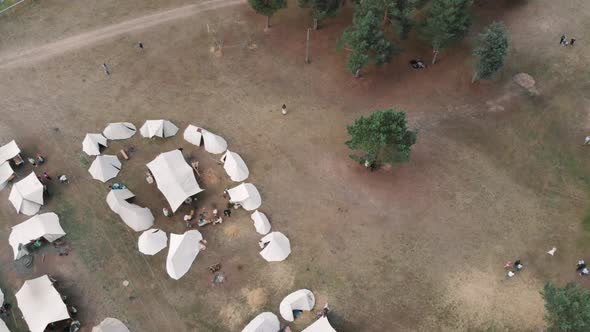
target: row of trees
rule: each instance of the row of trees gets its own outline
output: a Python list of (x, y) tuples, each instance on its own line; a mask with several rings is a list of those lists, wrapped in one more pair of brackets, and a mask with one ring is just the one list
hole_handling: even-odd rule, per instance
[[(361, 70), (368, 65), (382, 66), (390, 61), (396, 55), (403, 50), (395, 42), (407, 38), (412, 29), (416, 28), (419, 37), (431, 45), (433, 52), (432, 64), (436, 64), (436, 58), (440, 52), (465, 38), (472, 24), (471, 8), (473, 0), (355, 0), (355, 10), (352, 25), (345, 30), (337, 42), (337, 49), (349, 51), (347, 63), (348, 68), (356, 77), (360, 76)], [(478, 36), (473, 53), (476, 59), (474, 67), (473, 81), (480, 79), (489, 79), (503, 66), (508, 48), (508, 32), (501, 23), (494, 22)], [(309, 8), (313, 21), (313, 28), (317, 29), (322, 20), (338, 13), (345, 0), (299, 0), (300, 7)], [(286, 0), (248, 0), (254, 11), (267, 17), (267, 28), (270, 28), (270, 18), (279, 10), (287, 6)], [(424, 19), (416, 22), (416, 12), (424, 8)]]

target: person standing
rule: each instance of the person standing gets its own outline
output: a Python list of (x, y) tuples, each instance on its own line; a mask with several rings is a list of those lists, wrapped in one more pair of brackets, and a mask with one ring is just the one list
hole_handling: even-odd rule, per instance
[(562, 35), (560, 39), (560, 45), (561, 45), (563, 46), (566, 40), (566, 36), (564, 35)]
[(138, 45), (138, 47), (141, 48), (139, 49), (143, 51), (144, 50), (144, 46), (142, 42), (139, 42)]
[(37, 164), (34, 158), (29, 157), (27, 158), (29, 162), (33, 167), (37, 167)]
[(281, 113), (284, 115), (288, 114), (287, 113), (287, 109), (285, 104), (283, 104), (281, 109)]
[(575, 38), (571, 38), (569, 45), (573, 47), (576, 40)]

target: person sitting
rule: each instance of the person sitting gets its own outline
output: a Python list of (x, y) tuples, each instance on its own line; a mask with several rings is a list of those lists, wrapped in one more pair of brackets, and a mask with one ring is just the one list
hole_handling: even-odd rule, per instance
[(58, 179), (59, 179), (60, 183), (69, 183), (67, 178), (65, 174), (61, 174), (63, 175), (60, 175)]
[(522, 270), (523, 266), (524, 265), (522, 265), (520, 260), (516, 260), (514, 263), (514, 268), (518, 271)]
[(38, 153), (37, 152), (36, 157), (38, 164), (43, 164), (45, 162), (45, 158), (40, 154)]
[(220, 216), (216, 217), (213, 220), (213, 224), (221, 224), (223, 221), (222, 217), (218, 217)]
[(415, 69), (422, 69), (426, 68), (426, 66), (424, 62), (420, 59), (410, 60), (410, 65)]

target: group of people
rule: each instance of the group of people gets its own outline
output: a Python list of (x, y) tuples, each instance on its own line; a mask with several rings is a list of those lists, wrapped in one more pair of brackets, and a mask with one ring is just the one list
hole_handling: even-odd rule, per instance
[(517, 260), (513, 262), (509, 261), (504, 264), (504, 267), (508, 270), (505, 276), (509, 279), (515, 276), (515, 273), (519, 272), (523, 269), (524, 265), (522, 263), (520, 259)]
[(580, 276), (587, 276), (590, 272), (588, 269), (587, 265), (586, 265), (584, 260), (579, 260), (577, 264), (577, 266), (576, 270)]
[(571, 46), (573, 47), (576, 41), (576, 39), (574, 38), (570, 38), (568, 41), (568, 39), (565, 34), (561, 36), (560, 41), (560, 45), (563, 46)]

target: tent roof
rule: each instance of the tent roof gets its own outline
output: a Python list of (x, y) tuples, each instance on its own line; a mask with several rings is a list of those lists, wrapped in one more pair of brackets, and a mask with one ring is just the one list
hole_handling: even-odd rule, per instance
[(201, 145), (201, 141), (203, 141), (204, 147), (207, 152), (214, 154), (220, 154), (224, 152), (227, 148), (227, 142), (222, 137), (212, 133), (200, 127), (193, 125), (189, 125), (185, 130), (183, 136), (186, 141), (194, 145), (199, 146)]
[(43, 199), (43, 185), (39, 180), (34, 172), (31, 172), (28, 176), (13, 185), (9, 196), (9, 200), (14, 206), (18, 213), (22, 213), (31, 216), (37, 213), (44, 202)]
[(2, 163), (11, 159), (18, 155), (21, 152), (19, 148), (14, 140), (12, 140), (12, 141), (0, 147), (0, 163)]
[(256, 231), (260, 234), (264, 235), (268, 233), (271, 229), (271, 226), (269, 221), (265, 214), (257, 210), (250, 216), (253, 221)]
[(315, 321), (315, 322), (303, 330), (302, 332), (337, 332), (331, 325), (328, 320), (328, 318), (324, 316)]
[(277, 316), (271, 312), (263, 312), (257, 316), (245, 326), (242, 332), (277, 332), (280, 328), (280, 324), (279, 320)]
[(153, 226), (154, 222), (154, 217), (149, 208), (145, 207), (141, 207), (135, 204), (132, 204), (126, 201), (135, 195), (127, 189), (114, 189), (109, 192), (106, 199), (107, 203), (113, 212), (117, 213), (125, 224), (126, 224), (136, 232), (143, 231)]
[(0, 189), (1, 189), (5, 186), (3, 186), (14, 173), (13, 169), (11, 167), (9, 162), (4, 162), (0, 164)]
[(260, 207), (261, 203), (261, 198), (259, 193), (257, 189), (253, 184), (249, 183), (243, 183), (228, 190), (230, 201), (239, 203), (245, 210), (250, 211), (254, 210)]
[(183, 275), (187, 273), (200, 250), (200, 240), (202, 240), (202, 236), (200, 232), (196, 230), (191, 230), (181, 234), (170, 234), (170, 243), (167, 257), (166, 266), (167, 271), (170, 277), (176, 280), (180, 279)]
[(107, 139), (102, 134), (96, 133), (87, 133), (82, 143), (82, 147), (84, 152), (89, 155), (100, 155), (100, 146), (107, 147)]
[(88, 171), (94, 179), (105, 182), (117, 176), (120, 170), (122, 165), (117, 156), (113, 155), (98, 155), (91, 165)]
[(135, 134), (137, 129), (132, 123), (128, 122), (117, 122), (108, 124), (106, 128), (104, 129), (103, 134), (106, 138), (112, 140), (116, 140), (127, 139), (131, 137)]
[(138, 243), (138, 248), (141, 253), (148, 255), (155, 255), (163, 249), (167, 247), (167, 236), (165, 232), (159, 229), (150, 229), (145, 231), (139, 236)]
[(18, 259), (19, 247), (20, 244), (26, 245), (31, 241), (44, 237), (47, 241), (52, 242), (66, 235), (66, 233), (60, 225), (58, 215), (52, 212), (49, 213), (39, 214), (13, 227), (9, 237), (9, 244), (12, 246), (15, 260)]
[(110, 318), (105, 318), (100, 324), (94, 327), (93, 326), (92, 332), (130, 332), (130, 330), (119, 320), (115, 318), (112, 318), (108, 317)]
[(294, 321), (293, 310), (299, 310), (308, 311), (312, 310), (315, 304), (315, 298), (313, 294), (310, 290), (304, 289), (300, 289), (286, 296), (281, 302), (279, 308), (281, 316), (287, 321)]
[(53, 286), (47, 275), (26, 281), (16, 295), (18, 306), (31, 332), (43, 332), (48, 324), (70, 318), (67, 308), (62, 300), (61, 296)]
[(149, 163), (147, 165), (154, 177), (156, 181), (158, 188), (166, 198), (173, 211), (176, 211), (181, 204), (189, 197), (203, 191), (200, 187), (194, 175), (193, 170), (187, 163), (179, 150), (175, 150), (162, 153)]
[(239, 154), (227, 150), (221, 159), (224, 163), (224, 168), (226, 172), (230, 177), (232, 181), (236, 182), (240, 182), (246, 180), (249, 175), (249, 171), (245, 163)]
[(6, 325), (3, 320), (0, 319), (0, 332), (10, 332), (10, 331)]
[(148, 120), (144, 123), (140, 129), (140, 132), (143, 137), (150, 138), (155, 136), (165, 138), (173, 136), (178, 132), (179, 128), (171, 122), (167, 120), (159, 119), (161, 120)]
[(285, 260), (289, 256), (291, 252), (291, 248), (289, 239), (283, 234), (279, 232), (272, 232), (267, 235), (263, 237), (260, 241), (264, 243), (268, 242), (267, 246), (259, 254), (266, 260), (270, 262), (281, 261)]

